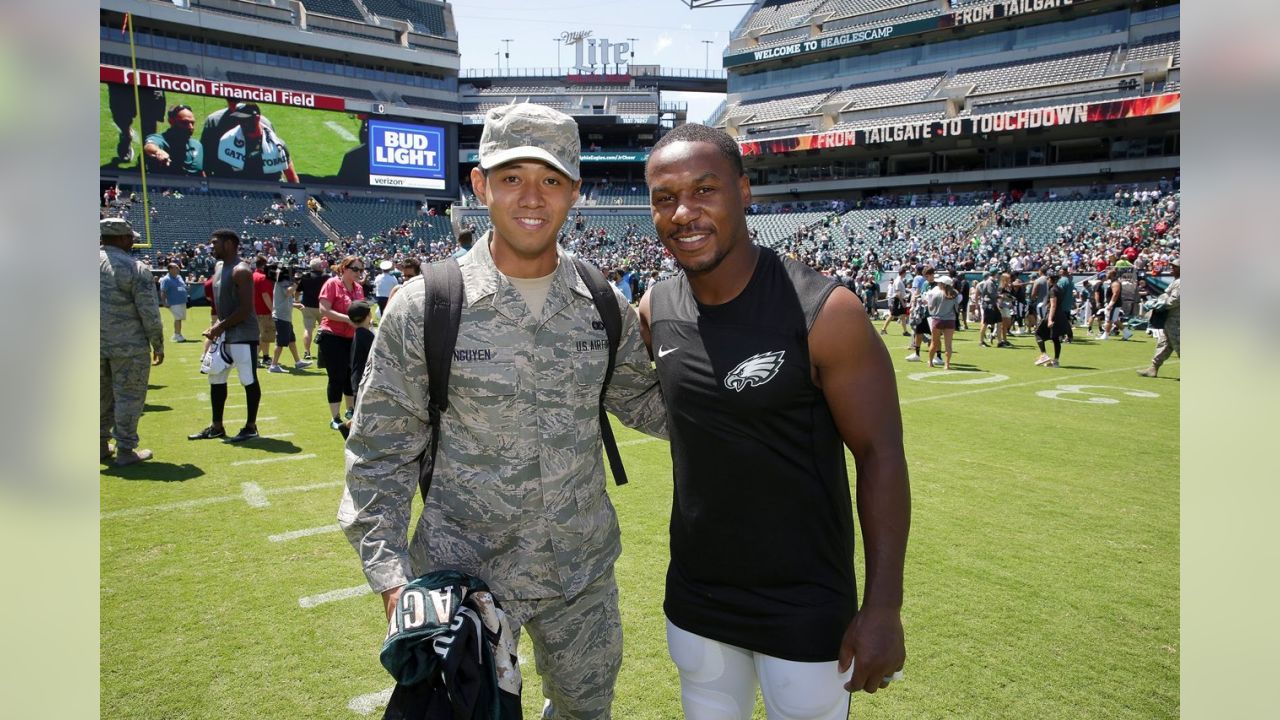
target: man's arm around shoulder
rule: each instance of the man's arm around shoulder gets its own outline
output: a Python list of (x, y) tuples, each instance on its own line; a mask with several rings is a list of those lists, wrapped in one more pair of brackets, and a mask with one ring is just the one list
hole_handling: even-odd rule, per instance
[(857, 512), (864, 542), (866, 577), (862, 606), (843, 636), (838, 664), (843, 672), (855, 658), (853, 678), (845, 687), (850, 691), (879, 689), (883, 678), (902, 668), (906, 655), (900, 615), (903, 593), (903, 573), (910, 520), (910, 495), (896, 382), (887, 350), (876, 334), (860, 302), (847, 288), (835, 288), (817, 317), (808, 339), (816, 380), (829, 405), (839, 433), (855, 459)]
[(420, 456), (429, 443), (426, 366), (423, 342), (422, 293), (408, 293), (389, 308), (370, 350), (345, 452), (346, 484), (337, 517), (344, 532), (359, 555), (371, 589), (383, 595), (385, 610), (391, 612), (401, 587), (414, 578), (408, 555), (408, 532), (413, 500), (417, 492)]
[[(666, 410), (650, 355), (647, 323), (641, 320), (636, 308), (627, 303), (618, 289), (613, 289), (621, 310), (622, 328), (613, 376), (605, 396), (606, 409), (616, 415), (623, 424), (664, 440), (668, 437), (666, 425)], [(648, 315), (647, 292), (640, 302)]]

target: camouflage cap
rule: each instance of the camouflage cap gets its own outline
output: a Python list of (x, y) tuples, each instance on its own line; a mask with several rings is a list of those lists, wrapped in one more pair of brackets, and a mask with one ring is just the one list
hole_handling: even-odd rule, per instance
[(577, 123), (571, 116), (545, 106), (529, 103), (517, 103), (491, 109), (487, 113), (479, 147), (480, 168), (487, 170), (520, 159), (533, 159), (546, 163), (575, 181), (579, 180), (580, 142)]
[(136, 238), (140, 236), (132, 227), (128, 221), (122, 218), (105, 218), (100, 220), (100, 238), (111, 237), (131, 236)]

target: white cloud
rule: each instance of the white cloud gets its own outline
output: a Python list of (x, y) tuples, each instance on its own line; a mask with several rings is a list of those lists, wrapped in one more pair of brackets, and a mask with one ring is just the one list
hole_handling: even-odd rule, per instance
[(680, 26), (680, 29), (683, 30), (688, 31), (693, 29), (693, 25), (686, 23)]
[(656, 42), (652, 54), (657, 55), (672, 45), (673, 41), (672, 37), (668, 34), (664, 32), (659, 37)]

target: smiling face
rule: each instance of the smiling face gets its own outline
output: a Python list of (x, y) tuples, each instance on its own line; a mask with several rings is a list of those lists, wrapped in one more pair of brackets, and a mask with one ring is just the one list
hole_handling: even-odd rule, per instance
[[(521, 277), (542, 277), (555, 268), (557, 236), (579, 194), (580, 182), (571, 181), (566, 175), (538, 161), (522, 159), (493, 169), (486, 174), (478, 168), (472, 169), (471, 180), (476, 195), (488, 207), (493, 228), (491, 247), (495, 262), (504, 273)], [(538, 275), (525, 274), (545, 267), (546, 271)]]
[(714, 270), (730, 255), (750, 246), (744, 210), (751, 202), (750, 185), (745, 175), (740, 174), (716, 146), (708, 142), (678, 141), (662, 147), (650, 157), (646, 171), (651, 194), (651, 212), (660, 240), (687, 274), (706, 274)]

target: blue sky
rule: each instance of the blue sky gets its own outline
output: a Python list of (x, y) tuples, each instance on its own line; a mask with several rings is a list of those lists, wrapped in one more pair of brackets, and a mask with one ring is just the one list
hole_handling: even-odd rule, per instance
[[(565, 31), (591, 31), (593, 38), (606, 38), (612, 43), (627, 42), (627, 38), (634, 38), (636, 64), (659, 64), (665, 67), (703, 69), (709, 56), (710, 67), (717, 68), (730, 33), (748, 9), (744, 7), (715, 7), (692, 10), (681, 0), (474, 0), (458, 0), (452, 3), (458, 34), (463, 69), (496, 68), (500, 58), (494, 54), (505, 50), (504, 38), (510, 38), (510, 67), (557, 67), (557, 43), (552, 40)], [(663, 93), (664, 100), (688, 101), (690, 121), (702, 121), (724, 99), (721, 94)], [(560, 66), (571, 66), (574, 48), (559, 46)]]

